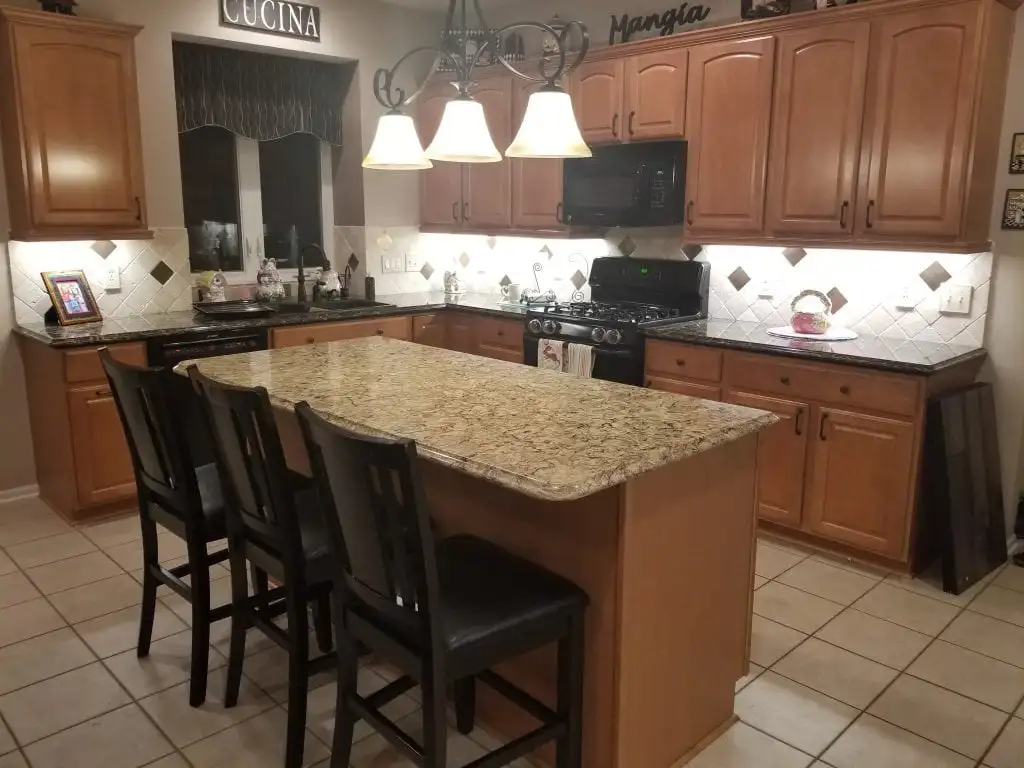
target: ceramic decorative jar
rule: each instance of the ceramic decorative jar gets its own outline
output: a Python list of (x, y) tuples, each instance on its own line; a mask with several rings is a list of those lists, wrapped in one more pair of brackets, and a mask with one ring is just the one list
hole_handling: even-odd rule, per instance
[(285, 298), (285, 290), (275, 260), (270, 257), (262, 260), (257, 276), (257, 286), (255, 296), (258, 300), (265, 301), (281, 300)]
[(810, 334), (824, 334), (830, 326), (832, 305), (828, 296), (818, 290), (804, 290), (795, 297), (791, 305), (793, 313), (791, 324), (793, 329), (799, 333)]

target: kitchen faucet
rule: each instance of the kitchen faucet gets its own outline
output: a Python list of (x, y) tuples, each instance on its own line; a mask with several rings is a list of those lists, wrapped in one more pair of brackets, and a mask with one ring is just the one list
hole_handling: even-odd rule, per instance
[(297, 301), (301, 304), (307, 303), (307, 296), (305, 287), (304, 254), (310, 250), (316, 250), (321, 256), (320, 262), (321, 266), (326, 262), (326, 254), (323, 248), (316, 243), (309, 243), (299, 251), (297, 259), (297, 281), (298, 285), (297, 294)]

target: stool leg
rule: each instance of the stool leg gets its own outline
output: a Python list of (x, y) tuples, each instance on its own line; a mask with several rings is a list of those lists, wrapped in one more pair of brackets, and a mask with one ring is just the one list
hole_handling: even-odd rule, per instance
[(249, 605), (248, 584), (246, 576), (246, 561), (239, 548), (239, 544), (233, 542), (229, 545), (230, 551), (232, 594), (231, 629), (227, 678), (225, 696), (225, 707), (234, 707), (238, 700), (242, 674), (247, 632), (249, 621)]
[(319, 650), (325, 654), (332, 650), (334, 641), (332, 635), (331, 601), (329, 593), (325, 593), (316, 598), (314, 609), (314, 627)]
[(309, 647), (307, 603), (302, 594), (297, 594), (299, 585), (293, 585), (286, 596), (287, 608), (289, 647), (288, 711), (285, 762), (285, 768), (300, 768), (303, 760), (307, 703)]
[[(151, 569), (159, 565), (158, 544), (156, 525), (148, 516), (145, 511), (140, 511), (141, 519), (143, 559), (143, 589), (137, 650), (137, 657), (142, 658), (149, 656), (156, 607), (158, 583), (156, 577), (152, 574)], [(144, 507), (145, 502), (141, 502), (139, 507)]]
[(447, 768), (447, 711), (446, 688), (445, 683), (432, 674), (427, 674), (424, 679), (422, 688), (424, 728), (424, 761), (423, 768)]
[(355, 646), (351, 638), (345, 633), (338, 631), (337, 636), (338, 677), (335, 727), (333, 741), (331, 768), (349, 768), (354, 730), (356, 718), (347, 706), (346, 697), (349, 693), (355, 693), (357, 689), (358, 659)]
[(474, 730), (475, 722), (476, 686), (474, 677), (470, 676), (454, 683), (454, 698), (456, 714), (457, 730), (464, 735), (468, 735)]
[(195, 552), (189, 551), (191, 567), (192, 641), (190, 679), (190, 706), (197, 707), (206, 701), (210, 639), (210, 587), (209, 568), (204, 544), (199, 542)]
[(565, 735), (558, 741), (556, 753), (556, 768), (582, 768), (582, 727), (584, 659), (584, 618), (582, 613), (576, 613), (570, 618), (568, 632), (558, 643), (558, 715), (566, 720), (567, 728)]

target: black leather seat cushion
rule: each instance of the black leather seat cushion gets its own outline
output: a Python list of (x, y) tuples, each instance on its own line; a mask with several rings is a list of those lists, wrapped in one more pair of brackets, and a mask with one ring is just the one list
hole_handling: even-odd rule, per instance
[(589, 601), (586, 593), (573, 583), (543, 568), (512, 554), (492, 543), (467, 535), (460, 535), (439, 541), (436, 549), (440, 588), (441, 618), (446, 644), (450, 652), (470, 651), (472, 646), (500, 640), (516, 633), (529, 634), (531, 629), (557, 620), (585, 607)]

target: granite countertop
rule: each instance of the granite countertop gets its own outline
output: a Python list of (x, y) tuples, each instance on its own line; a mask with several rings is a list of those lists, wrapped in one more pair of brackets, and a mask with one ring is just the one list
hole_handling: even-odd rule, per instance
[[(330, 421), (361, 434), (414, 439), (423, 458), (540, 499), (558, 502), (582, 498), (650, 471), (722, 445), (775, 423), (778, 418), (767, 412), (602, 381), (579, 379), (564, 374), (396, 340), (373, 338), (199, 360), (199, 370), (217, 381), (233, 385), (266, 387), (274, 404), (290, 408), (303, 399)], [(175, 369), (183, 374), (187, 362)]]
[(732, 321), (705, 320), (684, 322), (647, 330), (646, 337), (762, 353), (782, 355), (889, 371), (914, 374), (933, 374), (947, 368), (973, 360), (982, 359), (988, 354), (983, 347), (928, 342), (872, 336), (863, 336), (856, 340), (835, 342), (823, 342), (780, 338), (768, 334), (769, 324)]
[(105, 319), (100, 322), (65, 327), (38, 322), (15, 325), (14, 333), (56, 348), (66, 348), (196, 334), (220, 330), (234, 330), (250, 328), (268, 328), (434, 311), (450, 308), (500, 316), (517, 317), (526, 315), (526, 308), (499, 306), (500, 297), (488, 294), (468, 294), (446, 301), (443, 292), (378, 296), (376, 300), (389, 306), (358, 308), (344, 311), (317, 309), (304, 313), (271, 315), (266, 317), (228, 320), (214, 320), (192, 311), (186, 311)]

